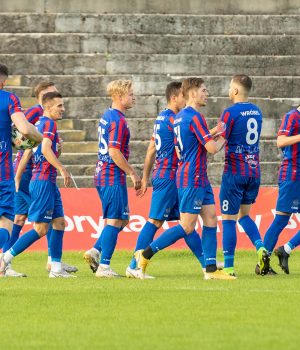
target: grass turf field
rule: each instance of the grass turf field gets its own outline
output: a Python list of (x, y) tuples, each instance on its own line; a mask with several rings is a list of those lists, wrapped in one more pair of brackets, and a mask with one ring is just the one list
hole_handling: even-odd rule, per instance
[[(300, 334), (299, 330), (300, 308), (300, 252), (295, 252), (290, 259), (290, 275), (283, 275), (274, 257), (272, 266), (280, 273), (276, 276), (255, 276), (253, 272), (256, 261), (256, 254), (252, 251), (238, 251), (236, 259), (238, 281), (204, 281), (200, 272), (198, 263), (188, 251), (169, 251), (160, 253), (152, 259), (148, 272), (156, 276), (155, 280), (134, 280), (125, 278), (110, 280), (96, 279), (82, 259), (82, 252), (64, 253), (64, 261), (77, 265), (80, 270), (77, 279), (49, 279), (45, 270), (46, 253), (26, 253), (15, 259), (14, 266), (15, 270), (27, 273), (30, 277), (22, 279), (0, 279), (1, 321), (1, 349), (141, 349), (145, 350), (168, 349), (298, 349)], [(131, 252), (116, 252), (111, 266), (119, 273), (123, 273), (130, 259)]]

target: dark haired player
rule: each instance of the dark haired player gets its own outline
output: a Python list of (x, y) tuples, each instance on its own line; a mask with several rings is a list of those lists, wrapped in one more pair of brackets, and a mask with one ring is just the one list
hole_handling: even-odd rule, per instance
[[(58, 137), (56, 121), (62, 119), (64, 108), (62, 97), (58, 92), (47, 92), (42, 99), (42, 103), (44, 110), (44, 114), (36, 124), (37, 129), (43, 134), (43, 140), (41, 144), (33, 150), (34, 156), (34, 166), (32, 178), (30, 184), (31, 203), (28, 215), (29, 220), (34, 223), (34, 228), (21, 236), (13, 246), (7, 251), (3, 255), (0, 261), (0, 277), (5, 276), (6, 268), (13, 258), (22, 252), (43, 236), (47, 234), (50, 222), (52, 222), (53, 231), (51, 237), (51, 252), (52, 256), (50, 278), (62, 277), (66, 278), (75, 276), (68, 274), (61, 266), (62, 246), (61, 242), (65, 227), (64, 213), (60, 193), (56, 183), (57, 169), (64, 179), (64, 183), (67, 188), (70, 185), (71, 179), (69, 174), (65, 168), (58, 159)], [(19, 166), (22, 170), (31, 156), (30, 150), (25, 151)]]
[(226, 132), (223, 134), (227, 141), (225, 149), (225, 163), (220, 192), (220, 202), (222, 215), (223, 235), (224, 271), (230, 275), (234, 275), (234, 258), (237, 238), (236, 233), (236, 221), (238, 218), (239, 223), (243, 228), (256, 248), (259, 259), (259, 272), (263, 275), (269, 273), (269, 256), (263, 244), (260, 234), (256, 225), (249, 215), (252, 204), (254, 203), (258, 194), (260, 183), (259, 141), (262, 123), (262, 114), (259, 108), (248, 101), (249, 93), (252, 86), (252, 80), (246, 75), (235, 75), (230, 82), (229, 93), (229, 98), (234, 104), (222, 112), (221, 121), (226, 124)]

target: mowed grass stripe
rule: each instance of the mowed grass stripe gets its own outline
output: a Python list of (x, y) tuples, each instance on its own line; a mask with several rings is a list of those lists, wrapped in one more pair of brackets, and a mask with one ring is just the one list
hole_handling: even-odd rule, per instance
[[(290, 259), (290, 275), (283, 274), (277, 264), (277, 258), (273, 257), (272, 266), (279, 274), (275, 276), (267, 276), (263, 277), (254, 275), (254, 269), (257, 259), (254, 251), (237, 251), (236, 270), (239, 278), (235, 281), (204, 281), (199, 264), (189, 251), (164, 251), (154, 257), (149, 268), (149, 273), (157, 276), (155, 280), (134, 280), (125, 278), (110, 280), (96, 279), (82, 259), (82, 252), (64, 253), (64, 261), (77, 265), (79, 270), (77, 279), (49, 279), (45, 269), (46, 253), (25, 253), (14, 260), (14, 268), (30, 275), (25, 279), (0, 279), (1, 315), (1, 349), (136, 349), (256, 349), (266, 347), (273, 349), (298, 349), (300, 308), (299, 304), (300, 282), (300, 252), (295, 252)], [(117, 251), (111, 264), (117, 272), (125, 274), (125, 269), (131, 258), (131, 252)]]

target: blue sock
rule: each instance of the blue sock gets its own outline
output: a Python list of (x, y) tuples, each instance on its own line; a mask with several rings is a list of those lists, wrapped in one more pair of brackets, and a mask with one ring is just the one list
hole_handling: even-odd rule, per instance
[(93, 247), (94, 248), (98, 250), (100, 252), (102, 251), (101, 246), (101, 244), (102, 238), (103, 230), (99, 237), (95, 243)]
[(48, 251), (48, 256), (51, 256), (51, 236), (52, 230), (52, 226), (50, 223), (49, 227), (46, 237), (47, 237)]
[(260, 234), (256, 225), (254, 221), (247, 215), (243, 217), (238, 221), (240, 225), (241, 225), (251, 241), (254, 246), (255, 246), (256, 250), (260, 249), (260, 248), (264, 247)]
[(108, 225), (106, 225), (102, 232), (101, 236), (99, 236), (103, 238), (101, 240), (101, 244), (102, 252), (100, 262), (102, 264), (110, 265), (110, 261), (116, 246), (118, 235), (119, 231), (120, 233), (120, 228), (114, 226)]
[(10, 250), (11, 254), (14, 256), (18, 255), (40, 238), (40, 237), (37, 232), (33, 229), (22, 235), (12, 247)]
[(203, 248), (205, 259), (205, 266), (212, 265), (216, 265), (217, 242), (216, 233), (217, 235), (217, 227), (209, 227), (203, 226), (202, 236), (202, 240)]
[(23, 226), (19, 226), (21, 225), (14, 224), (13, 226), (12, 233), (9, 240), (4, 244), (3, 249), (3, 253), (4, 253), (11, 248), (18, 239)]
[(155, 240), (150, 244), (151, 249), (153, 253), (157, 253), (158, 251), (163, 249), (171, 245), (181, 238), (185, 237), (186, 236), (186, 232), (184, 230), (181, 225), (177, 225), (177, 226), (170, 228), (163, 233)]
[(201, 239), (198, 233), (194, 230), (191, 234), (187, 234), (184, 238), (186, 243), (190, 249), (196, 257), (200, 263), (203, 269), (204, 267), (205, 269), (205, 259), (203, 251)]
[(290, 249), (293, 249), (297, 247), (299, 244), (300, 246), (300, 231), (298, 231), (287, 244), (292, 248)]
[(224, 220), (222, 221), (223, 231), (223, 244), (224, 264), (224, 268), (234, 267), (234, 257), (237, 240), (236, 229), (236, 221), (234, 220)]
[(51, 236), (50, 245), (51, 257), (51, 261), (58, 262), (62, 261), (61, 260), (62, 254), (63, 242), (64, 230), (58, 230), (52, 229)]
[[(149, 245), (153, 240), (154, 236), (158, 229), (157, 226), (152, 223), (148, 221), (147, 221), (145, 225), (143, 227), (138, 237), (137, 243), (134, 251), (141, 250), (139, 249), (144, 249), (149, 246)], [(134, 257), (133, 257), (130, 263), (130, 268), (135, 269), (136, 267), (136, 261)]]
[(265, 235), (264, 240), (264, 246), (270, 254), (272, 253), (277, 242), (280, 234), (287, 224), (288, 224), (290, 216), (286, 215), (282, 215), (276, 214), (276, 215), (272, 223), (268, 229)]
[(9, 241), (10, 237), (9, 232), (8, 230), (4, 228), (0, 228), (0, 249)]

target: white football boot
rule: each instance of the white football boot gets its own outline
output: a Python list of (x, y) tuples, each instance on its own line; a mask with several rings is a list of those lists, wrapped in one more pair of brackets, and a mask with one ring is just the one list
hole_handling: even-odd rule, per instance
[(119, 274), (112, 270), (112, 269), (109, 265), (105, 266), (104, 266), (100, 264), (98, 267), (98, 268), (95, 275), (100, 278), (120, 278), (121, 276)]
[(77, 276), (70, 274), (64, 270), (62, 270), (58, 272), (52, 271), (50, 271), (49, 276), (49, 278), (77, 278)]
[(84, 253), (83, 257), (85, 261), (89, 264), (90, 267), (94, 274), (96, 272), (99, 266), (100, 257), (100, 253), (97, 249), (93, 248), (90, 249)]
[[(61, 264), (62, 270), (63, 270), (69, 273), (76, 273), (78, 270), (78, 268), (74, 266), (66, 264), (67, 263), (61, 262)], [(49, 273), (51, 270), (51, 263), (47, 262), (46, 269)]]
[(142, 273), (141, 269), (133, 269), (128, 266), (126, 270), (126, 276), (127, 278), (144, 279), (155, 279), (155, 277), (147, 274), (142, 274)]
[(15, 277), (19, 278), (26, 277), (28, 276), (24, 273), (17, 272), (14, 270), (12, 268), (11, 264), (8, 264), (5, 274), (6, 277)]

